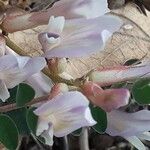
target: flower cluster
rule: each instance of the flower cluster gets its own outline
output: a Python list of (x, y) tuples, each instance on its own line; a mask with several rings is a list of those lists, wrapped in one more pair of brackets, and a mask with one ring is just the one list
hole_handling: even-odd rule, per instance
[[(0, 98), (4, 103), (10, 96), (9, 89), (13, 88), (22, 82), (25, 82), (32, 86), (35, 91), (37, 97), (48, 95), (45, 101), (41, 101), (31, 106), (36, 107), (33, 113), (38, 117), (38, 121), (35, 136), (40, 136), (44, 138), (46, 144), (53, 145), (53, 136), (60, 137), (65, 136), (82, 127), (87, 127), (97, 125), (97, 120), (92, 115), (89, 105), (91, 103), (95, 107), (100, 107), (107, 115), (107, 123), (106, 133), (112, 136), (122, 136), (133, 144), (138, 150), (144, 150), (145, 148), (141, 141), (137, 138), (150, 140), (149, 129), (150, 131), (150, 112), (147, 110), (143, 110), (138, 112), (130, 113), (125, 112), (123, 108), (131, 102), (130, 90), (127, 86), (119, 88), (111, 86), (116, 83), (123, 82), (136, 79), (140, 77), (149, 77), (150, 67), (149, 63), (132, 66), (121, 66), (101, 69), (97, 68), (91, 71), (84, 77), (82, 81), (72, 79), (74, 78), (65, 72), (68, 64), (67, 59), (69, 58), (84, 57), (103, 50), (107, 41), (115, 31), (119, 30), (123, 23), (121, 19), (108, 13), (109, 12), (107, 0), (60, 0), (47, 10), (39, 12), (25, 13), (18, 12), (14, 14), (8, 13), (4, 18), (1, 25), (2, 29), (10, 33), (13, 32), (30, 28), (48, 23), (46, 30), (39, 34), (38, 37), (43, 53), (41, 57), (34, 57), (20, 56), (12, 51), (13, 50), (6, 46), (5, 37), (0, 36)], [(50, 73), (51, 77), (58, 79), (63, 76), (66, 80), (61, 80), (62, 83), (52, 83), (49, 77), (40, 72), (45, 67)], [(70, 81), (68, 85), (67, 83), (62, 81)]]

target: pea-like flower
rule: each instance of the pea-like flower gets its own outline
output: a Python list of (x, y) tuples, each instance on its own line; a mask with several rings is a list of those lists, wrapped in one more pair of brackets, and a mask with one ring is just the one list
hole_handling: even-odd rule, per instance
[(56, 96), (52, 99), (39, 107), (34, 111), (35, 114), (39, 116), (39, 117), (36, 134), (38, 136), (40, 135), (45, 138), (46, 144), (51, 145), (53, 144), (53, 135), (57, 137), (62, 137), (82, 127), (87, 126), (92, 126), (96, 123), (93, 119), (90, 110), (88, 106), (89, 102), (86, 97), (79, 92), (75, 91), (76, 92), (68, 92), (62, 93)]
[(0, 57), (0, 93), (0, 98), (4, 103), (5, 101), (5, 100), (9, 98), (10, 95), (8, 89), (10, 89), (14, 87), (20, 83), (24, 81), (32, 75), (38, 72), (39, 72), (45, 67), (46, 63), (45, 59), (41, 57), (36, 57), (32, 58), (28, 57), (24, 57), (11, 55), (5, 55)]
[(113, 110), (117, 109), (128, 104), (129, 100), (130, 94), (129, 90), (124, 88), (116, 89), (107, 89), (103, 90), (100, 86), (92, 82), (86, 82), (82, 87), (82, 91), (85, 96), (95, 105), (100, 107), (107, 112), (109, 112)]
[(17, 31), (28, 29), (41, 25), (47, 24), (50, 17), (53, 16), (63, 16), (67, 19), (80, 18), (84, 17), (85, 18), (94, 18), (103, 15), (108, 12), (109, 12), (107, 0), (61, 0), (56, 2), (55, 2), (53, 6), (46, 10), (43, 10), (38, 12), (26, 13), (21, 11), (23, 10), (17, 10), (16, 8), (11, 11), (10, 10), (5, 13), (7, 14), (3, 19), (1, 27), (7, 32), (11, 33)]
[(150, 141), (150, 132), (149, 134), (150, 126), (150, 111), (146, 110), (139, 111), (134, 113), (128, 113), (117, 110), (116, 110), (107, 114), (108, 126), (106, 131), (109, 135), (114, 136), (120, 136), (124, 138), (130, 142), (139, 150), (146, 150), (145, 146), (144, 145), (139, 139), (142, 139)]
[(133, 66), (124, 66), (112, 67), (101, 69), (98, 68), (93, 71), (89, 74), (90, 81), (92, 81), (96, 83), (101, 86), (107, 86), (111, 85), (115, 83), (131, 80), (136, 79), (142, 77), (150, 77), (150, 64), (149, 62), (145, 62), (145, 63), (139, 65)]
[(121, 20), (117, 17), (108, 15), (103, 16), (91, 19), (84, 19), (86, 18), (77, 19), (65, 20), (64, 16), (54, 18), (54, 16), (50, 17), (49, 23), (46, 31), (42, 33), (39, 34), (39, 42), (40, 42), (42, 46), (42, 50), (44, 51), (44, 56), (49, 59), (53, 57), (79, 57), (86, 56), (93, 53), (100, 51), (104, 48), (105, 44), (108, 39), (112, 34), (114, 32), (118, 30), (122, 24)]

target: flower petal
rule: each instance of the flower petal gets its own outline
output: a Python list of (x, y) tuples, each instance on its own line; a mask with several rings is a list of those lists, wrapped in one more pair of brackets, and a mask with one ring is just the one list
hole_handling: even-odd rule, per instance
[(149, 71), (150, 69), (150, 64), (146, 64), (146, 65), (137, 66), (133, 67), (121, 66), (115, 68), (113, 67), (114, 68), (97, 69), (90, 74), (89, 76), (91, 81), (95, 82), (101, 86), (107, 86), (112, 84), (115, 83), (123, 81), (131, 80), (141, 77), (146, 77), (144, 76), (149, 77), (150, 75)]
[(41, 71), (46, 65), (46, 62), (44, 58), (42, 57), (34, 57), (30, 59), (29, 60), (26, 64), (24, 68), (24, 71), (27, 72), (28, 77), (29, 76)]
[(75, 5), (79, 6), (75, 8), (77, 9), (74, 10), (75, 14), (80, 14), (78, 15), (85, 16), (87, 19), (92, 18), (93, 18), (101, 16), (108, 12), (109, 12), (107, 0), (100, 0), (102, 1), (94, 0), (82, 0), (82, 2), (77, 2), (79, 3)]
[[(97, 52), (103, 49), (105, 45), (105, 41), (107, 39), (112, 35), (112, 33), (118, 30), (122, 24), (121, 20), (116, 17), (112, 16), (104, 16), (100, 17), (92, 19), (78, 19), (70, 20), (66, 21), (65, 27), (63, 31), (62, 36), (61, 43), (55, 47), (52, 48), (47, 46), (46, 48), (44, 43), (42, 44), (42, 41), (44, 41), (44, 39), (39, 42), (44, 46), (42, 47), (48, 50), (44, 50), (45, 52), (44, 56), (49, 59), (49, 58), (56, 57), (77, 57), (86, 56), (93, 53)], [(106, 30), (111, 34), (105, 34), (105, 40), (104, 39), (104, 31), (106, 31)]]
[(82, 106), (83, 107), (88, 107), (89, 103), (89, 102), (84, 95), (83, 95), (79, 92), (75, 91), (77, 92), (69, 92), (62, 94), (59, 95), (55, 97), (51, 100), (45, 103), (34, 111), (35, 114), (40, 116), (41, 115), (48, 115), (52, 113), (55, 113), (66, 110)]
[(128, 104), (130, 95), (130, 92), (126, 89), (106, 89), (108, 90), (104, 90), (101, 94), (98, 94), (98, 97), (100, 98), (95, 99), (95, 103), (94, 101), (95, 105), (96, 105), (100, 107), (106, 111), (106, 112), (110, 112), (111, 111), (119, 108)]
[(50, 124), (48, 130), (45, 130), (41, 135), (45, 140), (45, 144), (49, 145), (50, 146), (54, 145), (53, 144), (53, 126), (51, 125)]
[(10, 96), (9, 92), (5, 84), (1, 79), (0, 81), (0, 98), (3, 102), (7, 101), (5, 100), (8, 99)]
[(12, 55), (3, 55), (5, 56), (1, 56), (0, 59), (0, 71), (9, 69), (14, 67), (18, 67), (18, 63), (16, 57)]
[(127, 138), (133, 136), (137, 136), (144, 132), (146, 132), (150, 130), (150, 111), (146, 110), (143, 110), (138, 112), (132, 113), (128, 113), (120, 111), (115, 110), (107, 114), (108, 124), (108, 126), (106, 132), (111, 135), (114, 136), (121, 136)]
[(118, 109), (119, 107), (127, 105), (129, 100), (130, 95), (130, 91), (129, 93), (128, 89), (108, 89), (104, 90), (96, 84), (92, 82), (88, 81), (90, 82), (83, 83), (85, 84), (82, 87), (82, 93), (83, 91), (84, 95), (86, 95), (89, 100), (97, 106), (101, 107), (104, 110), (108, 112), (109, 112), (115, 109)]
[(18, 68), (20, 67), (12, 68), (10, 69), (5, 71), (5, 72), (3, 71), (5, 75), (4, 79), (7, 87), (9, 88), (13, 88), (14, 87), (20, 83), (26, 80), (32, 75), (38, 72), (40, 72), (40, 70), (41, 70), (45, 67), (46, 63), (45, 59), (41, 57), (33, 57), (35, 58), (31, 58), (26, 62), (25, 60), (26, 64), (25, 63), (24, 68)]
[(93, 119), (89, 108), (88, 108), (80, 107), (82, 108), (77, 108), (67, 111), (69, 112), (65, 112), (57, 114), (56, 115), (57, 119), (59, 120), (57, 124), (54, 125), (54, 135), (57, 137), (62, 137), (69, 134), (70, 133), (82, 127), (88, 126), (92, 126), (97, 123), (93, 120)]
[(52, 7), (47, 10), (43, 11), (30, 13), (26, 13), (22, 12), (23, 11), (19, 9), (17, 10), (12, 10), (12, 12), (7, 12), (7, 14), (1, 26), (6, 32), (11, 33), (17, 31), (28, 29), (35, 27), (40, 25), (47, 24), (50, 17), (51, 16), (64, 16), (66, 19), (79, 18), (83, 17), (88, 18), (94, 18), (102, 15), (109, 11), (107, 4), (107, 0), (100, 0), (102, 1), (96, 0), (63, 0), (56, 2)]
[(131, 136), (133, 137), (129, 137), (125, 139), (127, 140), (139, 150), (146, 150), (146, 148), (142, 142), (135, 136)]
[(52, 33), (54, 33), (60, 35), (63, 30), (65, 22), (65, 18), (63, 16), (55, 17), (54, 19), (54, 16), (51, 16), (48, 24), (47, 32)]
[(54, 130), (54, 135), (58, 137), (60, 137), (64, 136), (81, 127), (87, 126), (91, 126), (95, 124), (96, 123), (93, 119), (89, 109), (88, 106), (89, 103), (85, 96), (83, 95), (79, 92), (67, 92), (63, 94), (61, 94), (55, 97), (50, 101), (49, 101), (38, 108), (33, 112), (40, 117), (48, 120), (52, 123)]
[(36, 133), (36, 136), (39, 136), (40, 135), (45, 131), (49, 129), (49, 122), (47, 122), (47, 121), (40, 118), (39, 117), (38, 121)]
[(50, 146), (53, 145), (53, 129), (52, 124), (51, 124), (45, 120), (40, 118), (39, 117), (38, 121), (36, 133), (36, 136), (42, 136), (45, 140), (45, 144), (50, 145)]
[(150, 133), (149, 132), (145, 132), (143, 133), (139, 135), (138, 134), (138, 138), (145, 140), (146, 140), (150, 141)]
[(17, 55), (19, 56), (15, 56), (17, 60), (19, 67), (20, 68), (24, 68), (24, 67), (29, 60), (30, 59), (32, 58), (29, 57), (21, 56)]
[(53, 84), (52, 83), (52, 82), (45, 74), (41, 73), (37, 73), (33, 75), (26, 81), (25, 82), (32, 86), (32, 89), (33, 87), (36, 93), (36, 96), (34, 97), (40, 97), (45, 95), (49, 93)]

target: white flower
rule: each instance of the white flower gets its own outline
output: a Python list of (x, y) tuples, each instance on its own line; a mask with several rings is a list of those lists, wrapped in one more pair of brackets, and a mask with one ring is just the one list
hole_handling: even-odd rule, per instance
[(46, 142), (46, 144), (51, 145), (52, 145), (52, 141), (53, 135), (57, 137), (62, 137), (82, 127), (87, 126), (92, 126), (96, 123), (93, 119), (90, 110), (88, 106), (89, 102), (86, 97), (79, 92), (66, 92), (62, 94), (62, 93), (42, 105), (34, 111), (35, 114), (39, 116), (38, 124), (36, 134), (38, 136), (40, 135), (45, 138)]
[(24, 57), (11, 55), (5, 55), (0, 57), (0, 89), (1, 87), (0, 94), (0, 98), (4, 103), (5, 101), (5, 100), (9, 98), (10, 95), (9, 94), (8, 89), (10, 89), (29, 78), (30, 76), (38, 72), (44, 68), (46, 64), (46, 62), (44, 58), (40, 57), (36, 57), (32, 58), (28, 57)]
[(106, 132), (107, 133), (110, 135), (115, 136), (120, 136), (124, 138), (130, 142), (139, 150), (146, 150), (145, 146), (144, 145), (139, 139), (143, 139), (148, 140), (150, 141), (150, 132), (149, 134), (150, 128), (150, 111), (146, 110), (143, 110), (138, 112), (132, 113), (128, 113), (116, 110), (107, 114), (108, 124), (108, 126)]
[(11, 33), (13, 32), (32, 28), (40, 25), (47, 24), (48, 21), (51, 16), (64, 16), (66, 19), (81, 18), (83, 17), (88, 19), (90, 18), (94, 18), (103, 15), (108, 12), (109, 12), (107, 0), (60, 0), (56, 2), (55, 2), (53, 6), (48, 9), (44, 11), (35, 12), (29, 13), (23, 13), (20, 9), (13, 11), (7, 12), (7, 14), (3, 20), (2, 27), (6, 32)]
[(103, 49), (107, 40), (112, 34), (114, 32), (118, 30), (122, 24), (121, 20), (118, 18), (114, 16), (105, 15), (105, 16), (98, 17), (93, 19), (84, 19), (86, 18), (77, 19), (65, 20), (65, 18), (63, 17), (55, 17), (57, 18), (52, 17), (50, 18), (48, 26), (47, 31), (39, 34), (39, 40), (42, 46), (42, 50), (44, 51), (44, 56), (49, 59), (53, 57), (77, 57), (86, 56), (99, 51)]

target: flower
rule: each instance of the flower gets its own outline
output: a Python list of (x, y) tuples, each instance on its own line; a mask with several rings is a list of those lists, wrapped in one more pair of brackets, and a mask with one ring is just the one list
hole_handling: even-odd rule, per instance
[(98, 68), (93, 71), (89, 74), (89, 80), (94, 82), (101, 86), (105, 86), (112, 85), (114, 83), (125, 81), (136, 79), (140, 77), (149, 77), (150, 75), (150, 64), (148, 63), (144, 63), (146, 64), (142, 64), (134, 66), (125, 66), (111, 67), (103, 69), (100, 69)]
[(106, 134), (107, 133), (112, 136), (120, 136), (124, 138), (130, 142), (139, 150), (146, 150), (145, 146), (143, 144), (138, 138), (148, 140), (150, 141), (150, 133), (148, 132), (150, 129), (150, 111), (146, 110), (142, 110), (134, 113), (128, 113), (117, 110), (116, 110), (107, 114), (108, 125), (106, 130)]
[(89, 55), (89, 54), (97, 52), (103, 49), (105, 45), (105, 43), (112, 34), (114, 32), (118, 30), (122, 24), (120, 19), (114, 16), (105, 15), (105, 16), (98, 17), (93, 19), (87, 19), (81, 18), (83, 19), (77, 19), (65, 20), (65, 18), (61, 16), (62, 17), (58, 17), (54, 18), (53, 16), (51, 17), (50, 18), (48, 26), (47, 31), (39, 34), (39, 42), (40, 42), (42, 46), (42, 50), (44, 51), (44, 56), (49, 59), (53, 57), (79, 57)]
[(38, 73), (37, 73), (28, 78), (25, 82), (25, 83), (29, 84), (35, 91), (35, 95), (36, 93), (35, 97), (39, 97), (49, 94), (50, 91), (52, 86), (53, 86), (53, 84), (50, 78), (45, 75), (44, 73), (40, 72)]
[(62, 94), (62, 93), (58, 95), (51, 100), (42, 105), (35, 110), (34, 113), (39, 116), (39, 117), (36, 134), (38, 136), (40, 135), (45, 138), (46, 144), (51, 145), (52, 145), (52, 141), (53, 135), (57, 137), (62, 137), (82, 127), (87, 126), (92, 126), (96, 123), (93, 119), (90, 110), (88, 106), (89, 102), (84, 95), (83, 95), (79, 92), (75, 91), (73, 92), (66, 92)]
[(1, 87), (0, 94), (0, 99), (4, 102), (6, 102), (4, 101), (10, 97), (8, 89), (10, 89), (14, 87), (20, 83), (26, 80), (27, 78), (43, 69), (45, 67), (46, 63), (45, 59), (41, 57), (36, 57), (32, 58), (28, 57), (15, 56), (11, 55), (5, 55), (0, 57), (0, 89)]
[(94, 18), (103, 15), (108, 12), (109, 12), (107, 0), (64, 0), (60, 0), (62, 1), (55, 2), (53, 6), (50, 8), (44, 11), (45, 10), (38, 12), (26, 13), (19, 9), (17, 10), (16, 8), (11, 11), (10, 10), (6, 12), (7, 14), (4, 18), (1, 26), (3, 29), (5, 31), (10, 33), (18, 31), (32, 28), (40, 25), (47, 24), (50, 17), (51, 16), (58, 16), (62, 15), (63, 16), (67, 19), (78, 18), (84, 17), (89, 19), (90, 18)]
[[(35, 91), (35, 97), (39, 97), (49, 94), (50, 91), (53, 84), (50, 78), (43, 73), (41, 72), (37, 72), (39, 73), (34, 74), (31, 76), (26, 79), (28, 80), (23, 81), (26, 83), (30, 85)], [(16, 56), (17, 59), (19, 55), (13, 51), (13, 50), (6, 46), (6, 51), (4, 52), (8, 55), (12, 55)]]
[(130, 95), (130, 91), (129, 93), (128, 89), (123, 88), (119, 89), (108, 89), (104, 90), (98, 85), (92, 82), (86, 82), (82, 87), (82, 91), (85, 96), (95, 105), (100, 107), (107, 112), (109, 112), (115, 109), (117, 109), (128, 104)]

